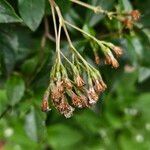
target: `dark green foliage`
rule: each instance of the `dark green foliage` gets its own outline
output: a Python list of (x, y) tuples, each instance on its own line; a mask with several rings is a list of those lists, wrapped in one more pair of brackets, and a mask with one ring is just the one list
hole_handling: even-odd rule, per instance
[[(104, 92), (96, 106), (92, 109), (76, 110), (72, 118), (66, 119), (60, 115), (54, 109), (46, 114), (42, 112), (40, 107), (43, 94), (49, 83), (49, 76), (51, 67), (55, 57), (55, 46), (53, 41), (46, 41), (45, 48), (41, 47), (41, 40), (44, 33), (44, 16), (48, 18), (49, 22), (50, 35), (54, 36), (53, 25), (50, 8), (48, 2), (44, 0), (20, 0), (13, 2), (10, 0), (0, 0), (0, 92), (0, 146), (7, 150), (23, 150), (27, 149), (38, 150), (94, 150), (146, 150), (150, 149), (150, 145), (149, 141), (150, 137), (150, 92), (150, 24), (150, 12), (149, 10), (150, 4), (149, 0), (137, 0), (133, 1), (125, 0), (113, 1), (105, 0), (84, 0), (90, 4), (99, 5), (108, 10), (114, 10), (116, 9), (129, 11), (133, 9), (137, 9), (141, 11), (141, 20), (134, 26), (133, 30), (122, 29), (122, 24), (115, 20), (110, 20), (102, 14), (95, 14), (91, 11), (76, 5), (66, 0), (56, 0), (65, 18), (70, 22), (79, 26), (83, 29), (103, 40), (110, 41), (122, 47), (124, 52), (123, 56), (119, 60), (120, 65), (119, 69), (113, 69), (109, 67), (101, 65), (99, 67), (109, 88)], [(78, 51), (83, 54), (85, 58), (94, 65), (94, 60), (90, 46), (90, 40), (84, 35), (82, 35), (73, 29), (69, 28), (70, 35)], [(62, 48), (64, 52), (67, 50), (66, 39), (62, 37)]]

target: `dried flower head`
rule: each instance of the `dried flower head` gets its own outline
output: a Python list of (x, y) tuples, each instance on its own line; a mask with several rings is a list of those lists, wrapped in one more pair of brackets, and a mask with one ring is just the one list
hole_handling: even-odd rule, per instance
[(131, 19), (127, 18), (123, 20), (123, 23), (127, 29), (132, 29), (133, 25), (133, 21)]
[(140, 19), (140, 15), (141, 15), (139, 11), (138, 10), (134, 10), (130, 12), (130, 14), (132, 18), (134, 21), (138, 21)]
[(114, 46), (112, 50), (115, 52), (116, 56), (120, 57), (123, 53), (123, 50), (118, 46)]
[(117, 60), (116, 60), (111, 52), (110, 52), (106, 54), (105, 60), (105, 64), (112, 65), (113, 68), (118, 68), (119, 66), (119, 64)]
[(63, 96), (60, 103), (57, 105), (56, 106), (56, 107), (60, 113), (66, 117), (66, 118), (70, 118), (72, 116), (74, 109), (73, 107), (69, 105), (67, 101), (66, 101), (64, 96)]
[(73, 92), (72, 95), (72, 101), (73, 105), (79, 108), (80, 108), (84, 107), (82, 105), (82, 101), (80, 97)]
[(87, 96), (89, 100), (89, 104), (93, 105), (94, 104), (98, 101), (98, 95), (95, 91), (93, 87), (90, 87), (88, 91), (87, 92)]
[(105, 90), (104, 87), (103, 87), (98, 79), (96, 79), (92, 82), (94, 82), (94, 88), (97, 93), (99, 93)]
[(75, 78), (75, 82), (79, 88), (80, 87), (81, 87), (85, 85), (85, 83), (83, 79), (82, 79), (80, 75), (76, 75), (78, 76)]

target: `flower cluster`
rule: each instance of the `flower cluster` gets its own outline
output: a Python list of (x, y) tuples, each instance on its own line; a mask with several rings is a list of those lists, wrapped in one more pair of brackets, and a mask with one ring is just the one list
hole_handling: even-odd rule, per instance
[(131, 11), (129, 14), (128, 12), (128, 16), (123, 19), (123, 24), (124, 24), (126, 28), (131, 29), (132, 29), (134, 23), (138, 21), (140, 19), (140, 15), (141, 15), (139, 11), (138, 10), (135, 10)]
[[(56, 62), (51, 72), (50, 84), (43, 97), (42, 110), (46, 112), (50, 110), (48, 102), (50, 96), (51, 102), (56, 109), (63, 115), (67, 118), (71, 117), (75, 108), (81, 108), (90, 107), (97, 103), (98, 100), (100, 95), (104, 92), (107, 87), (102, 78), (99, 71), (88, 63), (78, 52), (78, 54), (74, 63), (63, 55), (62, 55), (68, 63), (68, 65), (66, 68), (63, 64), (56, 60)], [(105, 47), (105, 56), (106, 56), (105, 60), (107, 64), (111, 64), (115, 69), (119, 65), (112, 52), (108, 47)], [(110, 47), (111, 47), (114, 52), (116, 56), (120, 56), (122, 54), (122, 50), (119, 47), (115, 46), (111, 43), (106, 43), (104, 44)]]
[(50, 84), (44, 95), (43, 100), (42, 106), (42, 110), (47, 112), (49, 109), (50, 111), (48, 101), (49, 97), (49, 95), (52, 102), (52, 103), (59, 112), (67, 118), (71, 117), (75, 107), (79, 108), (90, 107), (95, 104), (98, 100), (99, 99), (99, 95), (106, 89), (106, 85), (103, 81), (99, 72), (94, 68), (87, 63), (86, 66), (81, 66), (83, 67), (87, 67), (85, 72), (88, 73), (87, 79), (83, 79), (83, 77), (79, 74), (81, 74), (77, 69), (75, 65), (71, 66), (73, 73), (69, 76), (73, 76), (69, 78), (68, 75), (69, 74), (66, 69), (62, 64), (58, 64), (56, 65), (59, 69), (59, 71), (54, 71), (56, 68), (52, 70)]
[[(50, 73), (50, 82), (48, 87), (43, 97), (42, 106), (42, 111), (46, 112), (50, 110), (49, 103), (55, 107), (59, 112), (67, 118), (71, 117), (75, 108), (83, 108), (87, 107), (89, 108), (96, 104), (98, 100), (100, 95), (105, 91), (107, 87), (103, 80), (99, 71), (94, 67), (86, 61), (74, 46), (72, 42), (67, 29), (67, 25), (75, 29), (81, 33), (86, 35), (92, 42), (91, 46), (95, 56), (98, 64), (100, 61), (100, 57), (97, 52), (98, 49), (102, 52), (103, 56), (104, 63), (110, 65), (114, 68), (118, 68), (119, 64), (115, 57), (120, 57), (122, 54), (122, 49), (109, 42), (99, 40), (90, 34), (86, 32), (80, 28), (68, 22), (63, 18), (60, 10), (58, 6), (54, 0), (50, 0), (50, 2), (52, 13), (54, 25), (56, 42), (56, 57), (55, 62)], [(70, 52), (72, 57), (67, 57), (62, 53), (61, 48), (61, 44), (60, 40), (62, 27), (64, 31), (67, 38), (68, 43)], [(59, 21), (59, 28), (57, 28), (55, 12), (57, 14)], [(78, 3), (82, 5), (85, 3)], [(134, 18), (137, 17), (133, 14)], [(75, 2), (77, 1), (72, 0)]]

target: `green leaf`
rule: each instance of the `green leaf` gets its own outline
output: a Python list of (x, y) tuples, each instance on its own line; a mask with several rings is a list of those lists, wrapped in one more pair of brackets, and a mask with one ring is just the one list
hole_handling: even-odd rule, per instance
[(145, 67), (141, 67), (139, 70), (139, 76), (138, 80), (139, 82), (143, 82), (144, 81), (150, 77), (150, 69)]
[(70, 146), (72, 146), (78, 142), (82, 140), (83, 137), (82, 136), (78, 131), (73, 128), (70, 127), (63, 124), (57, 124), (50, 126), (48, 129), (48, 134), (49, 144), (51, 144), (51, 146), (55, 149), (65, 149), (69, 147)]
[(131, 2), (128, 0), (120, 0), (119, 3), (120, 1), (120, 5), (123, 10), (127, 11), (131, 11), (133, 9), (132, 6)]
[(45, 115), (42, 112), (40, 113), (36, 111), (35, 111), (34, 107), (31, 107), (31, 109), (30, 113), (27, 114), (25, 118), (25, 129), (26, 133), (30, 139), (34, 140), (32, 141), (37, 141), (43, 138), (44, 134), (43, 134), (45, 130), (44, 121), (43, 115)]
[(6, 108), (8, 102), (7, 99), (6, 90), (0, 89), (0, 116), (2, 113)]
[(20, 14), (23, 19), (24, 23), (33, 31), (35, 31), (38, 27), (39, 26), (42, 19), (44, 15), (45, 9), (45, 0), (37, 0), (39, 1), (35, 0), (18, 0), (19, 4), (19, 10)]
[(15, 11), (11, 5), (6, 1), (5, 0), (1, 0), (0, 3), (0, 23), (6, 23), (17, 22), (21, 22), (21, 20), (15, 12)]
[(6, 84), (7, 96), (10, 103), (8, 104), (14, 105), (20, 101), (24, 94), (25, 88), (25, 84), (22, 78), (18, 75), (14, 75), (12, 76), (8, 79)]

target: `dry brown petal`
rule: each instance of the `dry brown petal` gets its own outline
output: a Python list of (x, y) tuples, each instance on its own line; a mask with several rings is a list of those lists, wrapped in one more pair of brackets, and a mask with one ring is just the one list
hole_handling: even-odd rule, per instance
[(87, 91), (87, 95), (89, 100), (89, 104), (95, 104), (98, 100), (98, 95), (95, 91), (93, 87), (89, 88), (89, 90)]
[(85, 85), (85, 83), (83, 79), (82, 79), (80, 75), (77, 75), (76, 79), (75, 80), (76, 83), (78, 87), (81, 87)]
[(139, 11), (137, 10), (133, 10), (133, 12), (132, 10), (130, 14), (131, 16), (134, 21), (138, 21), (140, 19), (140, 15), (141, 15)]

